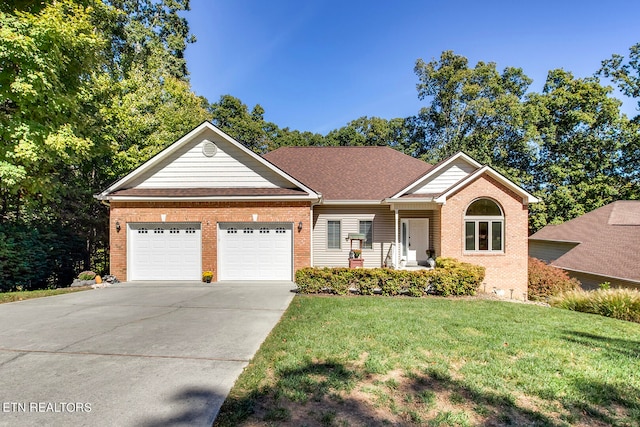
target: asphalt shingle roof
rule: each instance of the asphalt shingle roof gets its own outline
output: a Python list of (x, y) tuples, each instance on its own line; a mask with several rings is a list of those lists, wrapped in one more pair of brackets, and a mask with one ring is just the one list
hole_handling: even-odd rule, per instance
[(531, 236), (532, 240), (575, 242), (580, 243), (551, 264), (563, 268), (617, 278), (640, 281), (640, 201), (617, 201), (559, 225), (550, 225), (546, 226)]
[(267, 160), (313, 190), (322, 194), (325, 200), (381, 200), (394, 195), (427, 173), (434, 166), (387, 147), (359, 147), (282, 147), (262, 156)]

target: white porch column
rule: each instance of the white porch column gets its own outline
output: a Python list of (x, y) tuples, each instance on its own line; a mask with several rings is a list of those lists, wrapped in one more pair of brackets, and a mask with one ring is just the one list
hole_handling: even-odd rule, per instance
[(397, 208), (394, 209), (395, 215), (395, 240), (394, 261), (394, 269), (397, 269), (399, 264), (399, 212)]

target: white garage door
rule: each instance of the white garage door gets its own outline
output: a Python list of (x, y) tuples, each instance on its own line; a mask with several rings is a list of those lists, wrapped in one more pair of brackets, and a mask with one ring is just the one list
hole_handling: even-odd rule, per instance
[(292, 223), (266, 223), (253, 222), (249, 223), (219, 223), (218, 240), (218, 252), (219, 280), (292, 280)]
[(201, 280), (201, 227), (199, 223), (137, 223), (128, 225), (128, 280)]

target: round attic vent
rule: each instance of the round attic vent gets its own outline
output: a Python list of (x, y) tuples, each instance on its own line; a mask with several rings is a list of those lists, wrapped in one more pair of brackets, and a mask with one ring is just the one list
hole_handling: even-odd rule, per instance
[(206, 140), (203, 142), (202, 151), (205, 157), (212, 157), (216, 154), (217, 150), (216, 146), (213, 142)]

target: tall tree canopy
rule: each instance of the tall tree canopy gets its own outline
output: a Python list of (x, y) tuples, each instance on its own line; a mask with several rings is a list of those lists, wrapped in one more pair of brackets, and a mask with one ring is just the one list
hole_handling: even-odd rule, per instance
[[(49, 284), (68, 284), (77, 269), (93, 267), (104, 270), (107, 248), (107, 210), (96, 203), (92, 196), (115, 179), (143, 162), (183, 134), (210, 116), (206, 100), (193, 94), (189, 85), (184, 50), (191, 40), (186, 20), (178, 13), (189, 9), (188, 0), (64, 0), (45, 2), (24, 0), (0, 6), (0, 136), (0, 235), (7, 237), (0, 240), (0, 288), (20, 286), (37, 287)], [(24, 246), (25, 239), (33, 243)], [(37, 259), (40, 267), (33, 268)]]
[(543, 201), (532, 206), (532, 225), (537, 228), (548, 223), (559, 223), (578, 216), (616, 200), (633, 197), (634, 193), (628, 176), (622, 167), (628, 152), (630, 134), (627, 120), (620, 112), (620, 101), (611, 97), (612, 88), (602, 86), (596, 77), (575, 79), (572, 74), (563, 70), (551, 70), (541, 94), (531, 94), (529, 101), (533, 117), (532, 121), (537, 129), (539, 146), (534, 172), (535, 181), (538, 187), (536, 194)]
[(463, 151), (480, 161), (491, 165), (517, 182), (526, 182), (533, 155), (532, 148), (529, 144), (528, 126), (526, 122), (526, 105), (523, 101), (531, 81), (520, 68), (507, 67), (500, 74), (495, 63), (479, 62), (471, 69), (466, 58), (451, 51), (444, 51), (438, 60), (426, 62), (420, 59), (416, 62), (415, 71), (419, 80), (417, 87), (419, 98), (428, 102), (416, 118), (417, 131), (415, 135), (422, 140), (421, 155), (430, 161), (438, 161), (459, 151)]
[(602, 61), (602, 65), (599, 74), (609, 77), (616, 83), (624, 94), (637, 100), (638, 105), (637, 109), (638, 113), (633, 120), (638, 124), (640, 121), (640, 42), (630, 47), (628, 60), (626, 63), (623, 55), (615, 54), (609, 59)]

